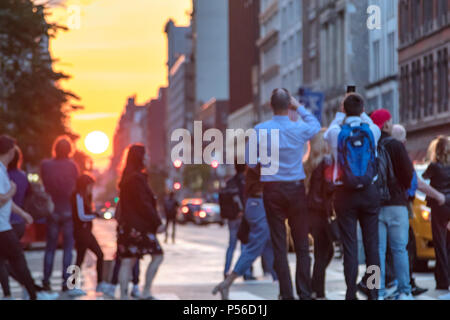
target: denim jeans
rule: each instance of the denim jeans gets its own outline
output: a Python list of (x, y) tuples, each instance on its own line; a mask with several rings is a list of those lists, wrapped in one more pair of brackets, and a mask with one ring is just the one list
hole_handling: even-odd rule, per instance
[(54, 257), (58, 242), (58, 238), (60, 231), (62, 231), (63, 237), (63, 287), (67, 285), (67, 280), (70, 275), (67, 271), (67, 269), (72, 263), (72, 251), (74, 247), (73, 225), (72, 218), (66, 214), (61, 216), (61, 218), (49, 218), (47, 222), (47, 240), (44, 258), (44, 273), (43, 284), (45, 285), (50, 284), (50, 280), (53, 268)]
[(394, 269), (397, 281), (398, 281), (398, 289), (399, 293), (410, 294), (411, 290), (409, 268), (409, 258), (407, 250), (407, 246), (409, 237), (409, 220), (408, 211), (405, 206), (387, 206), (381, 208), (379, 218), (378, 231), (379, 229), (379, 247), (381, 274), (379, 296), (382, 297), (385, 295), (385, 277), (386, 269), (385, 265), (386, 259), (387, 242), (389, 238), (389, 244), (392, 254)]
[(250, 268), (255, 260), (260, 256), (264, 254), (265, 259), (268, 265), (271, 266), (271, 273), (273, 276), (273, 261), (274, 263), (273, 251), (271, 243), (270, 232), (262, 199), (254, 198), (249, 198), (246, 203), (245, 216), (250, 228), (249, 237), (249, 242), (244, 247), (234, 269), (234, 274), (243, 275)]
[[(242, 218), (232, 220), (228, 220), (229, 234), (229, 244), (226, 253), (226, 259), (225, 264), (224, 275), (227, 275), (230, 271), (233, 258), (234, 252), (236, 248), (238, 240), (238, 233)], [(248, 277), (252, 276), (252, 271), (250, 267), (245, 273), (245, 276)], [(243, 251), (246, 245), (242, 244), (241, 245), (241, 251)]]

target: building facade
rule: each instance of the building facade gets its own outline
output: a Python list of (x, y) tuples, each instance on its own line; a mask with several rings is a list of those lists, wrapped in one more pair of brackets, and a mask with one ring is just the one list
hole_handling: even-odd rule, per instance
[(303, 43), (302, 47), (303, 73), (302, 81), (305, 88), (308, 88), (313, 91), (320, 91), (320, 53), (319, 49), (320, 41), (320, 28), (319, 1), (315, 0), (303, 0), (303, 15), (302, 22), (303, 26), (302, 39)]
[(366, 87), (369, 82), (369, 70), (368, 63), (369, 59), (367, 17), (368, 0), (319, 0), (317, 11), (319, 22), (319, 30), (320, 75), (319, 86), (325, 97), (325, 101), (322, 112), (322, 117), (326, 126), (334, 117), (345, 95), (347, 85), (356, 85), (358, 93), (366, 98)]
[(281, 87), (281, 47), (280, 32), (281, 28), (280, 5), (280, 0), (261, 0), (259, 21), (260, 23), (260, 34), (257, 43), (260, 54), (260, 104), (261, 120), (266, 120), (270, 118), (272, 113), (270, 107), (270, 99), (273, 89)]
[(302, 12), (303, 0), (280, 0), (281, 16), (281, 30), (280, 34), (281, 50), (281, 66), (280, 70), (281, 80), (281, 86), (289, 90), (293, 94), (297, 93), (302, 84), (303, 73), (302, 68), (303, 59), (302, 42), (303, 37), (302, 32), (303, 25), (302, 24), (303, 16)]
[(381, 29), (369, 30), (369, 83), (366, 88), (367, 106), (367, 111), (371, 111), (382, 108), (388, 109), (392, 113), (395, 124), (399, 122), (399, 105), (398, 82), (398, 54), (397, 50), (398, 46), (398, 0), (370, 0), (368, 5), (378, 5), (381, 10)]
[(164, 31), (165, 31), (167, 37), (168, 49), (168, 58), (167, 62), (168, 70), (170, 70), (177, 60), (181, 55), (190, 55), (192, 51), (192, 40), (191, 38), (192, 30), (191, 26), (176, 26), (171, 18), (166, 24)]
[(220, 0), (193, 0), (194, 51), (195, 61), (195, 93), (198, 108), (211, 99), (214, 98), (218, 100), (229, 100), (229, 56), (228, 17), (228, 1)]
[(450, 136), (449, 64), (450, 38), (450, 0), (399, 0), (399, 57), (400, 79), (400, 116), (408, 131), (408, 149), (412, 158), (420, 162), (425, 158), (427, 146), (436, 137), (441, 134)]
[(162, 170), (167, 169), (165, 165), (167, 157), (167, 138), (166, 121), (167, 99), (167, 88), (160, 88), (159, 91), (158, 98), (152, 100), (148, 103), (147, 118), (146, 142), (150, 155), (150, 162), (151, 166)]

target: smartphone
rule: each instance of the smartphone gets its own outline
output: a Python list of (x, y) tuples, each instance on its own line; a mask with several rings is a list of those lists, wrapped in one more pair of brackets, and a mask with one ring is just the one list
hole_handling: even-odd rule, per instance
[(347, 86), (347, 93), (356, 93), (356, 86)]

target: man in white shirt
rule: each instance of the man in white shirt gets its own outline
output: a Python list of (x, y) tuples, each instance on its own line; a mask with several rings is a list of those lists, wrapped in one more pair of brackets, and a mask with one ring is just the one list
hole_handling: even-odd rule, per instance
[(8, 261), (19, 281), (26, 289), (31, 300), (41, 299), (44, 300), (55, 299), (58, 295), (52, 295), (41, 292), (36, 292), (36, 286), (27, 265), (20, 242), (12, 228), (10, 221), (11, 212), (13, 211), (21, 216), (28, 223), (34, 222), (31, 216), (13, 203), (12, 198), (16, 192), (16, 188), (14, 184), (10, 182), (7, 172), (7, 166), (13, 160), (15, 152), (15, 140), (3, 134), (0, 138), (0, 259)]
[[(344, 271), (347, 287), (346, 300), (356, 300), (358, 269), (357, 221), (359, 221), (362, 230), (367, 266), (380, 266), (378, 247), (378, 218), (380, 202), (378, 190), (373, 183), (364, 188), (358, 189), (354, 189), (344, 186), (340, 178), (341, 168), (335, 164), (333, 175), (333, 181), (336, 186), (336, 190), (334, 198), (334, 206), (338, 218), (338, 222), (341, 232), (341, 239), (344, 249)], [(343, 124), (348, 124), (351, 126), (359, 126), (363, 123), (368, 124), (373, 136), (375, 144), (375, 151), (381, 135), (379, 127), (375, 125), (369, 116), (364, 113), (364, 101), (358, 94), (348, 94), (344, 100), (342, 111), (337, 113), (336, 117), (323, 137), (328, 143), (332, 151), (336, 164), (338, 157), (338, 138)], [(373, 300), (377, 299), (378, 293), (376, 289), (371, 289), (369, 295), (369, 299)]]

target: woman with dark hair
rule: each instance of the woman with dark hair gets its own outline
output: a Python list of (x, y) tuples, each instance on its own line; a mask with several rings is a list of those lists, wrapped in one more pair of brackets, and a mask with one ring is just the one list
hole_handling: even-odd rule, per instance
[(151, 294), (151, 286), (154, 278), (163, 260), (163, 251), (156, 237), (157, 233), (164, 231), (161, 219), (156, 209), (156, 199), (148, 183), (145, 171), (145, 164), (148, 160), (144, 146), (136, 144), (129, 147), (127, 155), (126, 162), (119, 185), (120, 195), (120, 216), (118, 228), (117, 251), (118, 255), (122, 262), (119, 275), (122, 300), (128, 300), (128, 282), (131, 277), (132, 269), (137, 260), (148, 254), (152, 255), (152, 260), (147, 269), (146, 274), (146, 280), (141, 299), (150, 300), (156, 299)]
[(89, 249), (97, 256), (97, 287), (96, 291), (104, 293), (107, 289), (107, 285), (103, 280), (103, 253), (95, 237), (92, 232), (92, 222), (97, 216), (93, 210), (92, 197), (93, 187), (95, 180), (90, 174), (83, 174), (78, 178), (75, 191), (72, 197), (72, 214), (74, 229), (75, 246), (77, 252), (76, 265), (81, 269), (86, 252)]

